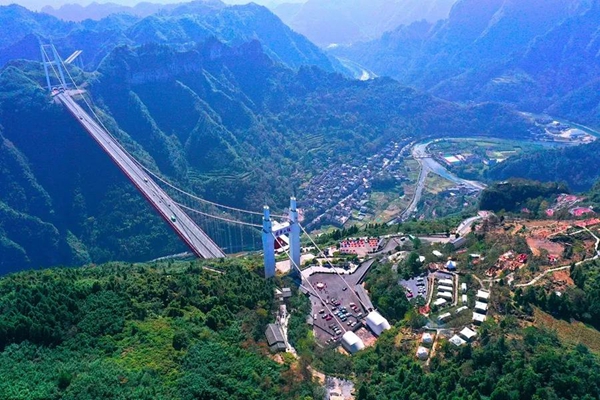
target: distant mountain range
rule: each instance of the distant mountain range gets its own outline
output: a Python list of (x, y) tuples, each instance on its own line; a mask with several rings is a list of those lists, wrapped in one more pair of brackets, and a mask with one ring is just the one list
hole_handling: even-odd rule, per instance
[(391, 76), (404, 83), (453, 101), (500, 101), (514, 104), (521, 109), (548, 112), (581, 122), (600, 126), (600, 82), (600, 42), (599, 38), (600, 4), (599, 0), (546, 0), (542, 2), (535, 0), (458, 0), (447, 19), (438, 23), (418, 22), (392, 30), (376, 40), (333, 49), (332, 53), (360, 64), (378, 74)]
[(111, 50), (120, 45), (139, 45), (147, 43), (164, 43), (185, 50), (210, 37), (235, 45), (251, 40), (259, 40), (268, 56), (293, 69), (304, 65), (315, 65), (327, 71), (346, 71), (338, 61), (328, 56), (303, 36), (291, 30), (266, 8), (253, 4), (242, 6), (228, 6), (217, 0), (186, 3), (173, 7), (164, 7), (160, 13), (143, 18), (129, 14), (114, 14), (98, 21), (88, 20), (79, 23), (63, 21), (44, 13), (36, 13), (16, 5), (0, 7), (0, 67), (13, 59), (39, 60), (39, 37), (43, 41), (52, 40), (64, 58), (76, 50), (83, 50), (83, 59), (86, 69), (94, 70)]
[[(134, 6), (129, 6), (113, 3), (97, 3), (95, 2), (85, 6), (76, 3), (70, 4), (66, 4), (56, 8), (50, 5), (44, 6), (41, 10), (42, 13), (48, 14), (63, 20), (68, 21), (80, 22), (87, 19), (98, 20), (105, 18), (112, 14), (127, 14), (142, 17), (146, 17), (155, 14), (164, 9), (171, 10), (179, 5), (169, 5), (154, 3), (142, 2)], [(220, 1), (214, 2), (222, 4)]]
[(451, 7), (457, 0), (309, 0), (304, 3), (284, 3), (271, 9), (287, 24), (296, 31), (303, 34), (316, 44), (324, 47), (336, 44), (346, 44), (378, 38), (382, 33), (394, 29), (400, 25), (422, 20), (426, 20), (433, 23), (448, 16)]

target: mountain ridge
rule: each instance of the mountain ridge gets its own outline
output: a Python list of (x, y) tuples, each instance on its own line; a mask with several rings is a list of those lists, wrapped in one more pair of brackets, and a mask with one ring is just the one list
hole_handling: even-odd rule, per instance
[[(461, 0), (454, 5), (447, 20), (432, 24), (416, 23), (385, 34), (378, 40), (330, 50), (332, 54), (355, 61), (379, 75), (389, 75), (404, 83), (452, 101), (468, 102), (496, 101), (513, 104), (521, 109), (535, 112), (552, 111), (565, 118), (577, 120), (581, 123), (595, 122), (594, 119), (579, 119), (583, 111), (577, 115), (561, 107), (572, 93), (583, 90), (587, 96), (591, 95), (588, 85), (596, 78), (600, 65), (597, 49), (597, 21), (600, 16), (600, 3), (596, 0), (549, 1), (539, 5), (536, 1), (490, 0), (481, 1)], [(594, 113), (594, 107), (585, 107), (586, 113)]]

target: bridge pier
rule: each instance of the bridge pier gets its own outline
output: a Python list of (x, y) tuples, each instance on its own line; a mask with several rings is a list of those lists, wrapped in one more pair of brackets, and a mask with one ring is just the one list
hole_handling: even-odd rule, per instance
[(264, 266), (265, 278), (270, 278), (275, 276), (275, 241), (282, 242), (276, 239), (287, 234), (289, 245), (289, 253), (292, 273), (296, 273), (296, 267), (300, 268), (301, 253), (300, 236), (300, 226), (298, 220), (297, 202), (295, 197), (290, 197), (289, 221), (274, 226), (273, 221), (270, 216), (270, 209), (266, 205), (263, 210), (263, 221), (262, 238), (264, 258)]
[(265, 278), (270, 278), (275, 276), (275, 257), (274, 250), (275, 252), (274, 244), (275, 238), (273, 235), (272, 221), (270, 217), (270, 210), (268, 206), (265, 206), (263, 210), (263, 227), (262, 236), (264, 259), (264, 266)]
[(297, 202), (295, 197), (290, 197), (290, 208), (289, 212), (290, 228), (291, 228), (289, 236), (289, 250), (292, 266), (291, 264), (291, 269), (293, 273), (295, 272), (294, 265), (300, 268), (301, 257), (300, 234), (300, 228), (298, 218)]

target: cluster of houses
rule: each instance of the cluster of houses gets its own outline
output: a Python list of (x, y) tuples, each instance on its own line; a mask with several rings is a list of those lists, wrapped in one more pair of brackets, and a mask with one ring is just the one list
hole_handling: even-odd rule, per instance
[(483, 155), (476, 154), (471, 152), (465, 152), (458, 154), (447, 154), (440, 152), (434, 155), (434, 158), (441, 163), (449, 167), (455, 166), (461, 164), (475, 164), (494, 165), (503, 161), (508, 157), (516, 154), (516, 151), (504, 151), (506, 152), (490, 153)]
[(576, 206), (576, 204), (581, 202), (586, 199), (584, 197), (567, 194), (562, 194), (558, 196), (558, 197), (554, 205), (544, 211), (548, 217), (553, 217), (557, 211), (568, 209), (570, 214), (575, 217), (581, 217), (586, 215), (590, 215), (595, 213), (592, 207)]
[(302, 197), (306, 199), (302, 205), (307, 220), (312, 221), (306, 228), (313, 228), (326, 224), (342, 227), (352, 216), (353, 211), (357, 211), (359, 220), (371, 211), (367, 206), (369, 192), (373, 178), (384, 170), (389, 174), (397, 179), (402, 179), (404, 174), (399, 159), (401, 148), (397, 143), (391, 142), (377, 154), (368, 158), (364, 162), (357, 160), (339, 165), (333, 164), (332, 168), (313, 178)]
[(485, 274), (489, 277), (496, 278), (504, 271), (507, 270), (513, 272), (520, 268), (527, 263), (528, 259), (527, 254), (516, 254), (512, 251), (509, 251), (500, 256), (496, 264), (488, 269)]
[(586, 143), (593, 142), (595, 138), (591, 135), (579, 129), (571, 127), (570, 125), (554, 120), (548, 116), (542, 116), (535, 119), (536, 124), (541, 128), (545, 135), (554, 141), (562, 141)]
[(369, 238), (365, 237), (363, 238), (352, 238), (344, 240), (340, 242), (339, 252), (342, 254), (355, 254), (359, 256), (364, 256), (370, 253), (373, 253), (377, 251), (382, 247), (384, 240), (376, 237)]

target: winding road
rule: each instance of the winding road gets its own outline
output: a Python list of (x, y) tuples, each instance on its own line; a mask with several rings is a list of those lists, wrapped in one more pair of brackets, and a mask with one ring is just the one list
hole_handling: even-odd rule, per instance
[(478, 190), (486, 189), (486, 185), (480, 182), (462, 179), (449, 171), (442, 165), (435, 160), (428, 151), (429, 145), (435, 142), (447, 139), (437, 139), (415, 144), (412, 150), (412, 157), (419, 163), (420, 171), (416, 186), (415, 193), (408, 207), (389, 223), (390, 224), (406, 221), (416, 210), (421, 199), (427, 177), (431, 173), (436, 174), (443, 178), (460, 185)]
[[(542, 278), (548, 274), (558, 271), (569, 269), (571, 265), (566, 265), (568, 266), (563, 266), (550, 269), (545, 271), (533, 279), (529, 282), (524, 284), (518, 284), (514, 287), (525, 287), (533, 285), (539, 281)], [(583, 227), (583, 230), (587, 231), (591, 236), (593, 236), (596, 241), (595, 246), (596, 254), (593, 258), (580, 261), (574, 265), (580, 265), (591, 260), (595, 260), (600, 258), (600, 238), (591, 231), (587, 227)]]

